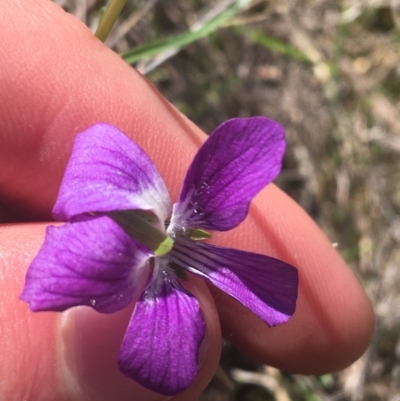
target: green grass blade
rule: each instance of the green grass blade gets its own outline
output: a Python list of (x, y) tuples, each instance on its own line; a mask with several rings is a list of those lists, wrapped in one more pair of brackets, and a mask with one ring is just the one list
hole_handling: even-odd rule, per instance
[(298, 61), (309, 63), (311, 64), (312, 62), (307, 55), (298, 49), (284, 42), (273, 37), (257, 31), (251, 30), (241, 27), (236, 27), (235, 30), (238, 34), (240, 34), (244, 36), (253, 42), (262, 46), (268, 49), (284, 55)]
[(234, 16), (250, 2), (250, 0), (238, 0), (232, 4), (214, 18), (196, 30), (187, 32), (182, 34), (155, 41), (151, 43), (131, 49), (121, 55), (129, 64), (134, 63), (146, 58), (152, 57), (169, 50), (182, 48), (198, 40), (206, 37), (217, 30), (221, 25)]

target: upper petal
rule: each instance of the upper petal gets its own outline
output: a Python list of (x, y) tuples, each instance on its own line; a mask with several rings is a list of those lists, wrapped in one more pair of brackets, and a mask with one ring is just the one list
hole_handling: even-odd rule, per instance
[(167, 280), (163, 280), (156, 295), (153, 291), (145, 292), (142, 297), (137, 303), (120, 351), (119, 360), (119, 365), (122, 372), (145, 387), (152, 390), (165, 395), (174, 395), (188, 388), (197, 375), (199, 363), (199, 349), (205, 333), (205, 326), (198, 301), (190, 294)]
[(101, 217), (86, 217), (59, 227), (51, 226), (47, 228), (45, 240), (43, 245), (28, 269), (24, 288), (21, 299), (29, 303), (31, 310), (36, 311), (45, 310), (62, 311), (70, 307), (80, 305), (88, 305), (101, 312), (110, 313), (121, 309), (131, 302), (136, 292), (144, 286), (147, 279), (149, 270), (145, 269), (147, 261), (151, 255), (150, 251), (129, 237), (121, 227), (110, 218), (103, 216)]
[(56, 203), (53, 210), (53, 216), (58, 220), (65, 221), (79, 214), (89, 212), (106, 212), (118, 210), (135, 209), (152, 210), (162, 222), (168, 217), (171, 211), (171, 205), (169, 195), (163, 180), (152, 161), (141, 148), (115, 127), (104, 123), (98, 123), (76, 136), (71, 157), (67, 166)]
[(174, 207), (171, 230), (189, 227), (223, 231), (228, 230), (236, 226), (246, 217), (250, 202), (257, 193), (277, 176), (280, 171), (285, 147), (284, 130), (278, 123), (263, 117), (241, 118), (228, 120), (217, 128), (199, 150), (194, 159), (188, 171), (177, 203)]
[(274, 258), (259, 254), (230, 249), (193, 241), (177, 240), (170, 257), (171, 261), (188, 270), (210, 280), (216, 286), (236, 299), (255, 313), (270, 326), (286, 322), (295, 311), (298, 288), (298, 273), (296, 268), (284, 262)]

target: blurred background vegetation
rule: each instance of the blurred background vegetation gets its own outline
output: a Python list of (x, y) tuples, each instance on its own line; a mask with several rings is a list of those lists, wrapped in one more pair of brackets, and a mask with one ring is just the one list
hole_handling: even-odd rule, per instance
[[(208, 133), (229, 117), (264, 115), (281, 122), (287, 130), (288, 147), (283, 172), (276, 182), (313, 217), (359, 277), (375, 307), (376, 315), (376, 331), (373, 343), (363, 357), (344, 371), (319, 377), (291, 375), (257, 363), (225, 343), (220, 367), (200, 401), (360, 401), (400, 401), (400, 158), (400, 0), (159, 0), (128, 0), (126, 5), (106, 43), (151, 80), (174, 105)], [(100, 0), (54, 0), (61, 6), (95, 30), (105, 2)]]

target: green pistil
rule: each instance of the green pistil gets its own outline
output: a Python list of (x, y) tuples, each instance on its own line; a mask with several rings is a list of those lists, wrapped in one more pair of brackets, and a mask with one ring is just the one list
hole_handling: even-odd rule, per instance
[(154, 251), (155, 255), (158, 256), (162, 256), (168, 253), (173, 247), (174, 242), (173, 241), (171, 238), (172, 237), (167, 236), (163, 242), (159, 244), (158, 248), (155, 250)]

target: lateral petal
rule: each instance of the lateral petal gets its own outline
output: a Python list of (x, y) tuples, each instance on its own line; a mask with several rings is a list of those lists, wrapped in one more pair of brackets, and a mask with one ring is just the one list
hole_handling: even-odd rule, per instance
[(83, 217), (78, 220), (58, 227), (52, 226), (48, 227), (43, 245), (29, 267), (26, 275), (25, 286), (20, 298), (28, 303), (32, 311), (50, 310), (55, 311), (62, 311), (77, 305), (88, 305), (100, 312), (111, 313), (121, 309), (128, 305), (144, 286), (150, 271), (145, 267), (152, 254), (149, 250), (129, 237), (121, 227), (110, 218), (104, 216), (100, 217)]
[(184, 268), (207, 279), (216, 286), (239, 301), (257, 315), (270, 326), (284, 323), (292, 316), (295, 311), (298, 288), (298, 273), (296, 268), (280, 260), (264, 255), (241, 251), (188, 240), (177, 240), (170, 256), (171, 261)]
[(168, 217), (171, 211), (171, 204), (168, 192), (163, 180), (152, 161), (140, 147), (114, 126), (103, 123), (99, 123), (92, 126), (76, 136), (71, 157), (67, 166), (56, 203), (53, 210), (54, 218), (61, 221), (67, 221), (71, 218), (82, 213), (97, 212), (108, 212), (118, 210), (138, 209), (147, 210), (152, 210), (162, 222)]
[(130, 322), (120, 351), (119, 360), (120, 370), (127, 376), (149, 389), (165, 395), (174, 395), (188, 388), (196, 376), (198, 371), (199, 348), (205, 333), (205, 326), (198, 301), (191, 295), (167, 280), (163, 280), (159, 286), (156, 294), (151, 290), (144, 293), (141, 299), (137, 302), (134, 313)]
[(224, 231), (236, 227), (247, 215), (250, 202), (254, 196), (277, 176), (280, 171), (285, 147), (284, 130), (278, 123), (263, 117), (239, 118), (228, 120), (216, 129), (198, 151), (187, 173), (177, 204), (174, 205), (173, 216), (170, 229), (201, 228), (208, 230)]

